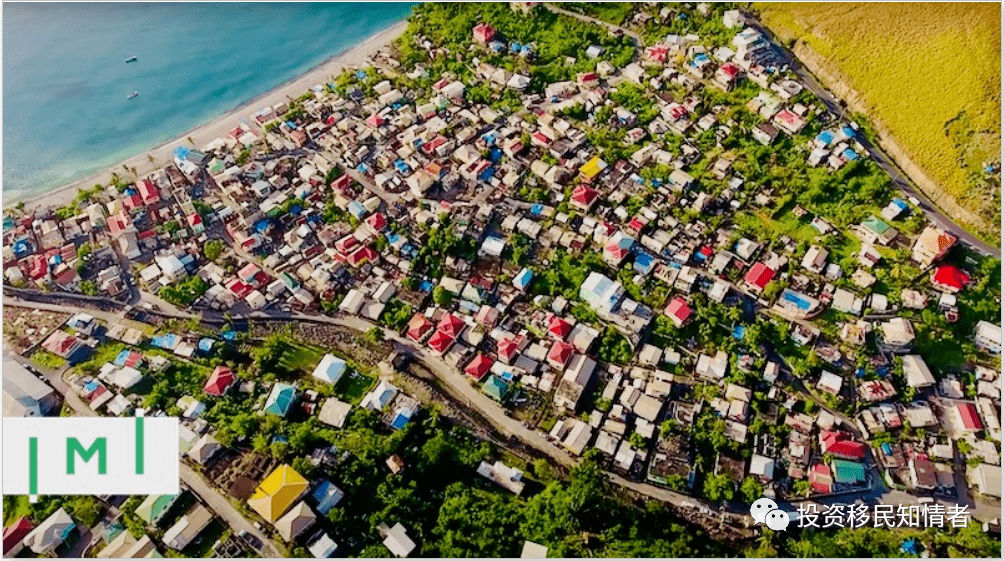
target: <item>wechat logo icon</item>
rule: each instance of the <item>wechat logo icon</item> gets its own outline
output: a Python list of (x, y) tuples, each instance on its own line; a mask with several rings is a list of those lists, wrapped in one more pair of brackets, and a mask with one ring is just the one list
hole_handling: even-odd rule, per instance
[(752, 504), (750, 508), (750, 513), (754, 520), (758, 524), (763, 523), (769, 528), (775, 531), (785, 531), (790, 521), (787, 513), (779, 509), (777, 503), (771, 499), (765, 497), (759, 499)]

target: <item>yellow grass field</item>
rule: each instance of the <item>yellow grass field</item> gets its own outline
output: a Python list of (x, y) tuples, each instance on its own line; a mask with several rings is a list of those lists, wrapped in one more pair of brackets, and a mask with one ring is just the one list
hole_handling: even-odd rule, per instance
[[(999, 180), (986, 181), (980, 165), (986, 160), (999, 161), (1001, 144), (1001, 26), (1001, 5), (996, 3), (949, 4), (945, 3), (756, 3), (763, 22), (783, 39), (795, 38), (821, 57), (826, 67), (846, 86), (861, 96), (857, 99), (882, 132), (886, 132), (941, 190), (965, 209), (953, 213), (951, 201), (942, 198), (937, 202), (986, 240), (999, 241), (1001, 208)], [(831, 89), (832, 81), (821, 76)]]

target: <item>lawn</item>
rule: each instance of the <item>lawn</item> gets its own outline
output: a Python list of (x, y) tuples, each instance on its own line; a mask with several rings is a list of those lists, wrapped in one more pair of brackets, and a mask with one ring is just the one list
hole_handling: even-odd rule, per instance
[(374, 383), (374, 379), (366, 375), (353, 370), (344, 375), (337, 383), (335, 389), (335, 394), (342, 400), (354, 405), (359, 403), (363, 397), (372, 387)]
[[(819, 56), (829, 77), (821, 76), (830, 88), (839, 81), (860, 94), (862, 105), (880, 128), (886, 130), (935, 184), (964, 208), (956, 213), (973, 229), (992, 242), (1000, 239), (1000, 192), (981, 179), (981, 162), (999, 159), (1000, 147), (1000, 6), (996, 4), (927, 4), (893, 3), (818, 4), (797, 2), (756, 4), (764, 22), (783, 39), (796, 38)], [(951, 211), (951, 202), (939, 199), (940, 204)], [(856, 95), (847, 100), (854, 106)]]
[(618, 25), (623, 23), (627, 16), (631, 14), (635, 7), (635, 3), (631, 2), (583, 2), (581, 3), (562, 3), (561, 7), (571, 11), (578, 12), (611, 23)]
[(291, 374), (311, 374), (318, 363), (325, 354), (318, 348), (288, 341), (279, 360), (279, 367)]
[(31, 356), (31, 360), (43, 367), (56, 370), (62, 367), (65, 363), (64, 359), (50, 352), (43, 349), (37, 349)]

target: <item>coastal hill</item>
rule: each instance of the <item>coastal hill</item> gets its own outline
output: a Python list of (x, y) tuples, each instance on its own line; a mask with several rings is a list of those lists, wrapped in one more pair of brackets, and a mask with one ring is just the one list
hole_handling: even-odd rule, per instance
[(852, 112), (869, 114), (885, 149), (938, 206), (988, 241), (1000, 241), (1000, 193), (998, 176), (987, 179), (987, 163), (998, 163), (1001, 146), (1000, 95), (1000, 4), (963, 4), (857, 3), (853, 4), (759, 3), (755, 5), (764, 23), (794, 50), (795, 54), (825, 85), (847, 101)]

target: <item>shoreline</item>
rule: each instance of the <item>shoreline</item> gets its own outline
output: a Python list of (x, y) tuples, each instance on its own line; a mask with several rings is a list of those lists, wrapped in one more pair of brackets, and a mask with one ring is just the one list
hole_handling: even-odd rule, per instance
[(225, 137), (228, 131), (250, 118), (252, 109), (269, 106), (298, 97), (318, 83), (327, 84), (331, 75), (336, 75), (346, 68), (362, 64), (372, 55), (391, 44), (408, 27), (405, 19), (375, 33), (357, 45), (332, 56), (302, 73), (282, 83), (267, 91), (242, 102), (237, 106), (206, 122), (195, 126), (160, 144), (125, 159), (98, 172), (47, 191), (18, 200), (4, 200), (3, 205), (5, 210), (23, 202), (25, 211), (32, 211), (59, 208), (72, 202), (81, 188), (89, 188), (96, 184), (106, 185), (110, 183), (114, 172), (121, 171), (123, 167), (135, 168), (137, 177), (141, 177), (166, 165), (173, 159), (173, 150), (179, 145), (199, 149), (217, 138)]

